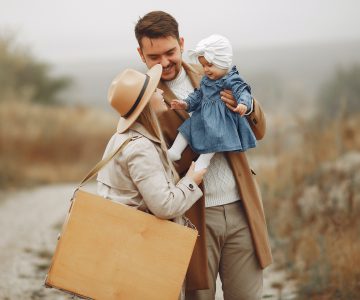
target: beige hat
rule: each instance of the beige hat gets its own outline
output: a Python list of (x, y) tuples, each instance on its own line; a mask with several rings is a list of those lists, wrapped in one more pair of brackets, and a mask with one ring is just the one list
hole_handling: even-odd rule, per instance
[(120, 134), (126, 130), (133, 124), (149, 101), (155, 90), (161, 77), (162, 69), (161, 64), (155, 65), (145, 74), (132, 69), (127, 69), (125, 70), (115, 77), (110, 86), (108, 94), (108, 100), (112, 107), (119, 113), (121, 117), (118, 123), (117, 130)]

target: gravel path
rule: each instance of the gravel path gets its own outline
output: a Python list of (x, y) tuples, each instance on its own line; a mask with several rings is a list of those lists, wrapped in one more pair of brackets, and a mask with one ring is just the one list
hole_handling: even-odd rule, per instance
[[(0, 300), (7, 300), (19, 299), (23, 300), (32, 299), (45, 299), (54, 300), (73, 299), (68, 295), (53, 289), (48, 289), (43, 286), (44, 279), (56, 244), (58, 234), (69, 207), (69, 201), (76, 185), (53, 185), (2, 195), (0, 201)], [(283, 283), (285, 276), (283, 272), (275, 272), (271, 267), (265, 271), (264, 282), (264, 299), (279, 299), (279, 291), (273, 287), (278, 283)], [(294, 299), (293, 288), (290, 284), (288, 289), (283, 290), (281, 299)], [(222, 300), (221, 291), (221, 284), (218, 280), (218, 292), (215, 300)], [(94, 190), (94, 185), (90, 185), (87, 189)]]

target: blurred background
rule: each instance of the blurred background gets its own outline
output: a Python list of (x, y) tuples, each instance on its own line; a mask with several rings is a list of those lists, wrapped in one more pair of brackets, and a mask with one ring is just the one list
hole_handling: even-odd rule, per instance
[[(256, 149), (249, 151), (250, 161), (261, 187), (276, 267), (286, 273), (286, 279), (296, 283), (296, 299), (360, 299), (360, 289), (360, 148), (360, 74), (360, 2), (356, 0), (252, 1), (140, 1), (91, 1), (0, 0), (0, 194), (5, 195), (29, 188), (68, 182), (78, 182), (101, 157), (107, 141), (115, 130), (117, 115), (109, 109), (106, 98), (108, 86), (114, 76), (127, 67), (145, 70), (136, 50), (137, 44), (134, 35), (134, 26), (139, 17), (153, 10), (164, 10), (173, 15), (180, 24), (180, 34), (185, 40), (185, 51), (195, 46), (199, 40), (214, 33), (228, 36), (234, 47), (234, 61), (243, 77), (251, 85), (253, 94), (263, 106), (267, 117), (267, 134)], [(274, 285), (281, 296), (287, 281), (281, 280)]]

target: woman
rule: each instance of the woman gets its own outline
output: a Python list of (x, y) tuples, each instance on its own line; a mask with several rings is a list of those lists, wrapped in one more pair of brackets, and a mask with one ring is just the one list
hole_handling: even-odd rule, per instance
[(110, 88), (108, 97), (111, 104), (121, 116), (117, 127), (117, 131), (110, 140), (105, 150), (104, 157), (108, 156), (117, 149), (130, 136), (131, 140), (121, 153), (109, 162), (98, 174), (98, 193), (106, 198), (123, 203), (154, 215), (163, 219), (173, 219), (178, 223), (183, 223), (182, 216), (202, 195), (199, 185), (206, 170), (194, 171), (194, 162), (190, 167), (185, 177), (180, 180), (172, 164), (168, 158), (166, 146), (153, 109), (166, 109), (161, 90), (156, 88), (160, 79), (162, 68), (159, 63), (153, 67), (145, 74), (129, 69), (125, 70), (114, 79)]

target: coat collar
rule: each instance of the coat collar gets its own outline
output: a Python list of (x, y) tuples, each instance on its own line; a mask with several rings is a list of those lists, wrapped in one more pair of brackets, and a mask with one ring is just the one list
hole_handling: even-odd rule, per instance
[(141, 135), (156, 143), (161, 144), (160, 140), (156, 137), (149, 133), (143, 125), (138, 122), (134, 122), (130, 127), (131, 130), (135, 131)]
[[(199, 84), (203, 75), (200, 70), (196, 68), (196, 65), (192, 65), (185, 63), (187, 62), (182, 62), (182, 65), (194, 88), (199, 88)], [(158, 85), (158, 89), (159, 88), (164, 91), (163, 97), (168, 107), (170, 107), (171, 101), (178, 98), (175, 95), (163, 80), (161, 80)], [(183, 110), (175, 110), (175, 114), (176, 112), (182, 120), (186, 120), (189, 116), (187, 112)]]
[[(135, 122), (130, 126), (129, 130), (137, 132), (135, 133), (136, 135), (134, 136), (139, 136), (136, 134), (140, 134), (140, 135), (145, 137), (155, 143), (159, 144), (161, 148), (161, 141), (157, 138), (148, 132), (145, 127), (141, 124), (137, 122)], [(162, 162), (164, 165), (166, 170), (168, 170), (169, 169), (172, 175), (171, 175), (175, 182), (179, 182), (179, 176), (175, 169), (166, 152), (166, 151), (159, 155), (164, 158), (161, 158)], [(130, 135), (131, 137), (131, 132)]]
[(183, 66), (186, 72), (189, 77), (192, 84), (194, 88), (199, 88), (200, 84), (200, 82), (204, 74), (202, 70), (202, 67), (198, 65), (188, 64), (184, 62), (183, 61)]

